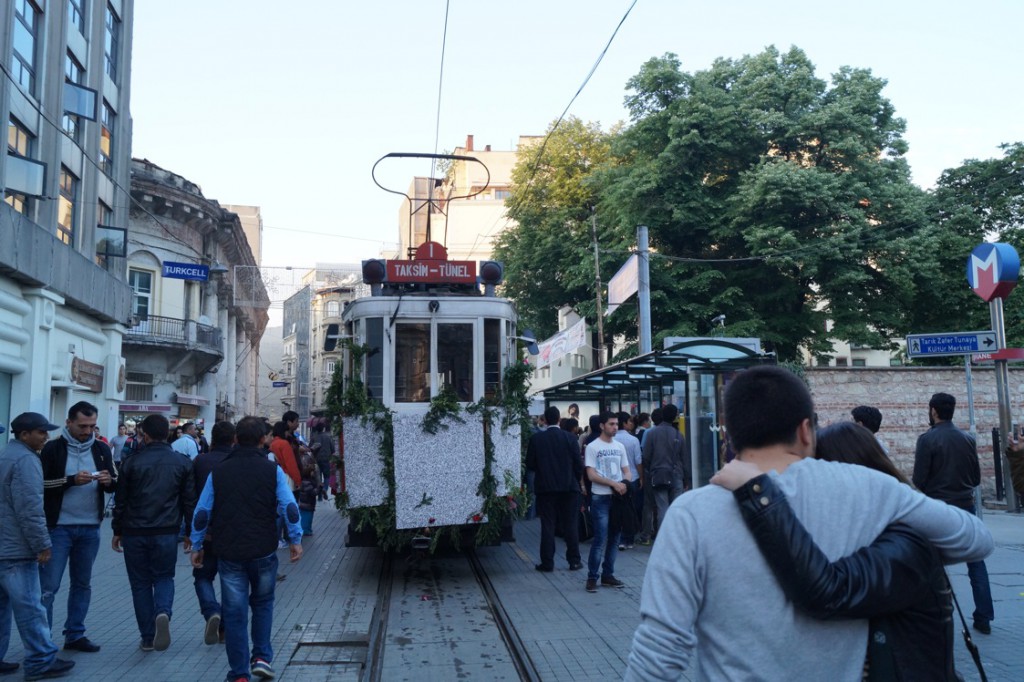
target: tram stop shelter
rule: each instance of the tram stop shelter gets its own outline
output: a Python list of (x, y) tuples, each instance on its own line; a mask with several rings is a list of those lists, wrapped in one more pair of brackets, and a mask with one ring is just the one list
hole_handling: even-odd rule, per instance
[(557, 404), (563, 412), (568, 404), (577, 403), (583, 414), (588, 403), (592, 414), (604, 409), (633, 413), (650, 412), (655, 408), (672, 403), (680, 410), (679, 428), (687, 437), (691, 458), (694, 487), (705, 485), (726, 460), (722, 403), (724, 388), (737, 371), (760, 364), (775, 364), (775, 355), (760, 352), (757, 344), (745, 345), (724, 339), (700, 338), (680, 341), (664, 348), (599, 369), (541, 391), (546, 405)]

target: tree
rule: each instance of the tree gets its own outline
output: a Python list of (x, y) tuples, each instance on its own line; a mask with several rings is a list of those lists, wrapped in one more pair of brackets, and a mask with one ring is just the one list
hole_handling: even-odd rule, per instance
[(731, 334), (758, 336), (783, 359), (794, 358), (800, 345), (822, 355), (831, 350), (833, 337), (882, 347), (906, 331), (914, 290), (914, 236), (929, 225), (925, 194), (911, 183), (902, 136), (904, 124), (882, 93), (885, 83), (867, 70), (844, 67), (827, 83), (814, 75), (814, 66), (797, 47), (783, 54), (772, 48), (738, 60), (718, 59), (707, 72), (683, 73), (674, 54), (648, 61), (627, 86), (634, 92), (626, 99), (633, 122), (612, 143), (616, 163), (599, 170), (595, 182), (602, 190), (601, 204), (615, 225), (647, 224), (658, 257), (652, 260), (652, 285), (662, 287), (653, 318), (662, 333), (707, 333), (708, 319), (725, 312)]
[(541, 338), (557, 332), (557, 311), (563, 304), (574, 305), (584, 315), (592, 316), (594, 307), (594, 269), (591, 230), (593, 209), (598, 199), (597, 189), (591, 182), (593, 170), (610, 162), (610, 137), (595, 123), (586, 124), (574, 117), (569, 117), (553, 132), (544, 145), (533, 145), (523, 150), (512, 173), (513, 184), (506, 214), (518, 224), (503, 231), (496, 241), (494, 255), (505, 264), (505, 294), (516, 301), (521, 327), (532, 327)]

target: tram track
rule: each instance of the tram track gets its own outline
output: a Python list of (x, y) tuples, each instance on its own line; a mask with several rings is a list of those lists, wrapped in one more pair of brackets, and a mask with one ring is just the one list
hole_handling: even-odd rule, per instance
[[(411, 658), (420, 658), (416, 663), (432, 666), (432, 670), (447, 679), (460, 678), (460, 667), (477, 665), (466, 655), (468, 651), (477, 651), (483, 664), (507, 680), (513, 678), (526, 682), (538, 682), (541, 678), (519, 633), (476, 551), (471, 548), (457, 555), (432, 556), (416, 553), (404, 559), (388, 554), (382, 554), (379, 584), (367, 639), (365, 662), (359, 679), (363, 682), (378, 682), (386, 676), (391, 679), (400, 665), (408, 665)], [(468, 614), (474, 622), (462, 624), (466, 631), (460, 633), (459, 624), (447, 621), (460, 614)], [(422, 648), (427, 642), (435, 652), (448, 651), (432, 659), (423, 659)], [(449, 653), (452, 669), (448, 675), (444, 668)], [(482, 628), (484, 621), (490, 624), (489, 628)], [(466, 589), (473, 584), (477, 589)]]

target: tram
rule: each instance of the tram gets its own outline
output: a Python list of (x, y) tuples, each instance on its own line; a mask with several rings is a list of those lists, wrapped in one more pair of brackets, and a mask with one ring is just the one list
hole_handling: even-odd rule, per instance
[(351, 519), (347, 545), (380, 545), (395, 548), (409, 541), (415, 547), (428, 546), (443, 529), (477, 533), (504, 517), (503, 537), (509, 538), (507, 523), (521, 494), (522, 423), (501, 408), (506, 374), (518, 360), (517, 340), (533, 341), (517, 335), (514, 305), (494, 292), (503, 279), (503, 266), (496, 261), (461, 261), (449, 259), (445, 246), (429, 239), (417, 247), (409, 260), (364, 260), (363, 279), (371, 294), (348, 302), (342, 314), (347, 347), (354, 352), (345, 362), (346, 384), (365, 394), (363, 413), (342, 415), (342, 447), (343, 495)]

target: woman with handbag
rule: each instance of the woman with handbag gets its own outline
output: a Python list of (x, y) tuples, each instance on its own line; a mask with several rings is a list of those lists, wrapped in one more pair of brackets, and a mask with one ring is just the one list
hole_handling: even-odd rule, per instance
[[(764, 556), (787, 596), (800, 608), (818, 618), (869, 618), (869, 632), (865, 674), (866, 680), (941, 681), (954, 682), (961, 679), (954, 670), (951, 590), (937, 551), (917, 533), (902, 524), (891, 525), (870, 545), (833, 563), (827, 559), (793, 513), (784, 495), (770, 477), (748, 463), (734, 461), (722, 469), (711, 481), (733, 491), (744, 518)], [(843, 422), (823, 429), (818, 433), (817, 458), (863, 465), (910, 484), (892, 464), (869, 430), (852, 422)]]

